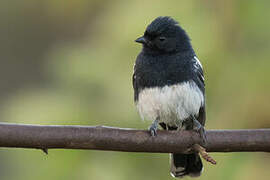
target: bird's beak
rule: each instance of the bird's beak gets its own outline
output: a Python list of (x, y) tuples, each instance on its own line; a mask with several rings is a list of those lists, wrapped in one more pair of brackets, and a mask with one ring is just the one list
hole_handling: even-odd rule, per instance
[(146, 42), (146, 38), (145, 40), (144, 36), (140, 37), (134, 41), (138, 43), (145, 44)]

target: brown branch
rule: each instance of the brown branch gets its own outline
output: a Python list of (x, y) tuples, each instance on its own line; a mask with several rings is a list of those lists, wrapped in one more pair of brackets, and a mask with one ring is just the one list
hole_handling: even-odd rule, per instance
[[(107, 150), (117, 151), (138, 152), (157, 152), (161, 153), (178, 152), (188, 152), (192, 151), (192, 145), (200, 143), (200, 137), (195, 131), (158, 131), (157, 136), (152, 138), (147, 130), (142, 130), (124, 129), (100, 126), (58, 126), (32, 125), (10, 124), (0, 123), (0, 147), (31, 148), (41, 149), (47, 152), (46, 150), (51, 148), (72, 149), (84, 149)], [(205, 148), (207, 152), (229, 152), (252, 151), (259, 151), (270, 152), (270, 129), (255, 129), (253, 130), (208, 130), (206, 133), (208, 143)]]

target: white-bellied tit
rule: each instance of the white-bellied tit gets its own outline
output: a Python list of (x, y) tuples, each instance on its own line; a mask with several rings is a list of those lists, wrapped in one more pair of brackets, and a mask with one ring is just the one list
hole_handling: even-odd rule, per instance
[[(192, 47), (188, 35), (172, 17), (157, 17), (151, 24), (147, 26), (143, 36), (139, 38), (135, 41), (142, 44), (142, 49), (137, 57), (134, 68), (133, 80), (134, 98), (138, 111), (142, 119), (150, 120), (153, 122), (149, 129), (152, 136), (157, 136), (158, 124), (165, 130), (195, 130), (199, 132), (203, 142), (206, 142), (204, 127), (206, 115), (205, 114), (205, 86), (204, 81), (203, 68)], [(186, 175), (193, 177), (200, 176), (203, 169), (203, 165), (198, 153), (188, 154), (178, 154), (171, 154), (171, 174), (175, 177), (182, 177)]]

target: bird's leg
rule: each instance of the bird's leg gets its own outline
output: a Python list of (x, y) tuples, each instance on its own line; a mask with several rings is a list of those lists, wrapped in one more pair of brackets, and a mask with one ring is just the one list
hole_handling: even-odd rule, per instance
[(202, 142), (204, 146), (205, 145), (207, 141), (205, 129), (204, 128), (200, 123), (194, 116), (194, 115), (191, 116), (193, 120), (193, 129), (197, 131), (200, 135), (200, 137), (202, 138)]
[(154, 119), (154, 121), (149, 128), (151, 135), (152, 136), (156, 136), (157, 134), (158, 125), (159, 121), (159, 117), (157, 117), (155, 121)]

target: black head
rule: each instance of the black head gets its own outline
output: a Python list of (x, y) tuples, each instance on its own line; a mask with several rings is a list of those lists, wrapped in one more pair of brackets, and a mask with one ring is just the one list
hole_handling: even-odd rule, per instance
[(143, 48), (145, 51), (152, 52), (164, 53), (179, 52), (183, 51), (192, 50), (192, 49), (189, 38), (185, 31), (179, 26), (178, 22), (173, 19), (170, 17), (164, 16), (166, 17), (159, 17), (157, 18), (153, 21), (151, 23), (146, 29), (143, 36), (137, 39), (136, 42), (141, 43), (143, 44)]

